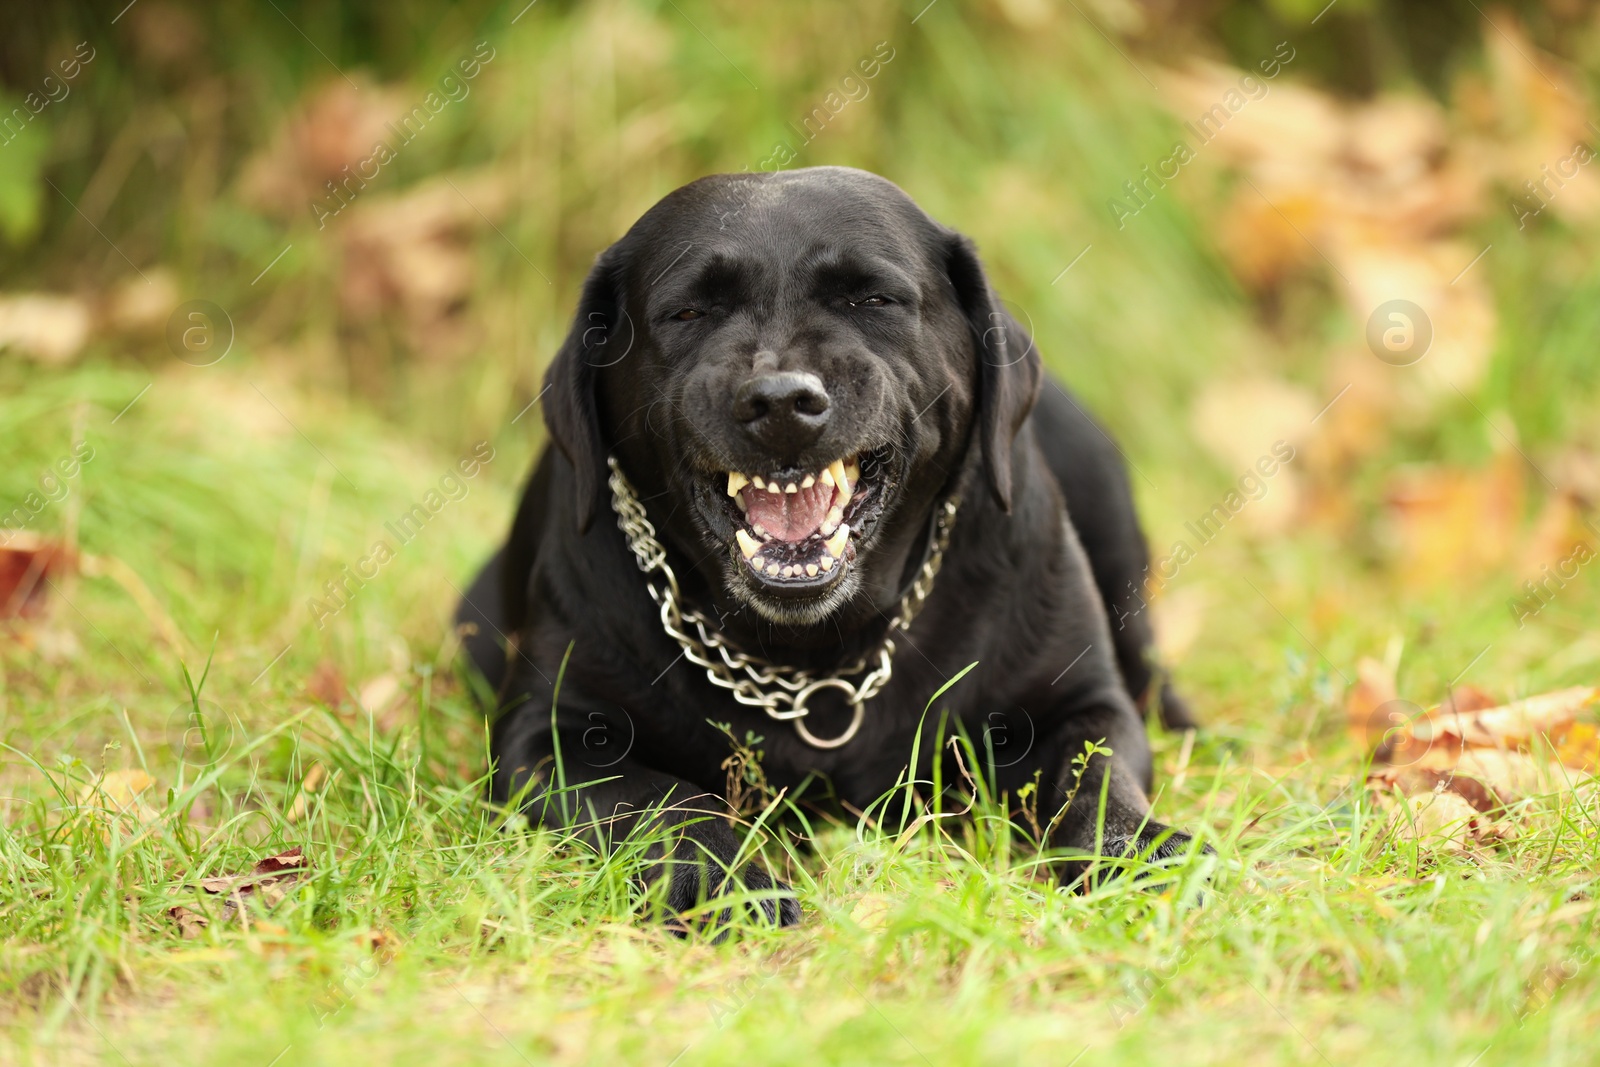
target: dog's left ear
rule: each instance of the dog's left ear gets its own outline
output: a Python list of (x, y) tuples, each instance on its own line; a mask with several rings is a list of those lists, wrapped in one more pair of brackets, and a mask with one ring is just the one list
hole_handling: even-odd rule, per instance
[(618, 361), (632, 342), (632, 326), (624, 321), (616, 245), (599, 256), (586, 279), (570, 331), (546, 372), (543, 411), (549, 436), (570, 463), (575, 473), (575, 512), (579, 533), (587, 532), (599, 506), (601, 488), (607, 481), (606, 445), (602, 437), (596, 394), (597, 370)]
[(1043, 382), (1043, 364), (1030, 336), (1000, 304), (992, 292), (972, 241), (960, 234), (949, 235), (945, 266), (973, 339), (975, 357), (978, 361), (978, 423), (975, 431), (980, 435), (985, 475), (995, 499), (1004, 511), (1010, 513), (1012, 493), (1012, 453), (1015, 436), (1036, 402)]

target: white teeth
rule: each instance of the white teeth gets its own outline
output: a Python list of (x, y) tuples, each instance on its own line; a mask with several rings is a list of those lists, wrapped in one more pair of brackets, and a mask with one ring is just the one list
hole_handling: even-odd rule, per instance
[(825, 469), (818, 475), (818, 480), (823, 484), (833, 488), (836, 484), (830, 469)]
[(760, 548), (760, 542), (753, 537), (743, 529), (737, 529), (736, 538), (743, 556), (748, 560), (752, 559)]
[(840, 525), (837, 531), (825, 541), (825, 547), (832, 556), (842, 558), (850, 530), (848, 525)]
[(762, 539), (765, 540), (769, 539), (770, 535), (758, 522), (757, 524), (753, 524), (752, 529), (755, 534)]
[(785, 486), (784, 491), (787, 494), (793, 494), (797, 492), (799, 487), (796, 483), (791, 481)]
[(770, 577), (777, 577), (780, 572), (779, 564), (773, 563), (766, 566), (765, 573)]
[(734, 498), (736, 504), (742, 513), (748, 511), (748, 505), (742, 496), (737, 494)]
[(828, 468), (834, 481), (837, 493), (836, 504), (841, 508), (848, 503), (852, 496), (851, 484), (843, 462), (835, 459)]
[(819, 568), (817, 564), (813, 563), (807, 563), (805, 567), (806, 574), (811, 577), (815, 577), (819, 572)]
[(842, 509), (836, 505), (829, 509), (820, 530), (824, 537), (830, 536), (843, 520)]
[(765, 565), (765, 558), (759, 555), (757, 555), (750, 560), (750, 562), (757, 571), (762, 571)]
[(777, 494), (782, 491), (777, 482), (773, 481), (774, 482), (768, 482), (765, 487), (767, 492)]
[(820, 559), (820, 566), (822, 571), (827, 572), (831, 571), (835, 563), (834, 557), (825, 553)]
[(753, 483), (757, 489), (762, 489), (766, 488), (766, 484), (761, 476), (757, 475), (752, 478)]
[(795, 568), (792, 566), (783, 566), (781, 573), (784, 578), (794, 577)]
[(858, 464), (854, 459), (845, 465), (845, 472), (849, 480), (852, 487), (859, 483), (861, 475), (860, 469)]
[(815, 484), (816, 480), (814, 476), (807, 474), (800, 484), (800, 488), (805, 489), (809, 489)]
[(749, 483), (749, 478), (745, 475), (739, 472), (729, 472), (727, 486), (727, 495), (731, 497), (737, 497), (739, 490)]

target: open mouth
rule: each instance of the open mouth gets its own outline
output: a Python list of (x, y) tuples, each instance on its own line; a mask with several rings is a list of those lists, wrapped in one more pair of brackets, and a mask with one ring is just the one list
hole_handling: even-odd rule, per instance
[(870, 536), (882, 511), (889, 486), (887, 446), (836, 459), (818, 470), (785, 469), (761, 473), (727, 472), (725, 476), (725, 514), (733, 528), (734, 557), (749, 575), (770, 590), (791, 595), (814, 593), (832, 585), (855, 558), (858, 544)]

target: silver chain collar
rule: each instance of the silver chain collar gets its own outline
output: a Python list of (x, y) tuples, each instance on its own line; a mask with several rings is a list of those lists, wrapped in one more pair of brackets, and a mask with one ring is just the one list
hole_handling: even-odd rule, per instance
[[(702, 668), (713, 685), (729, 690), (739, 703), (760, 708), (775, 720), (790, 721), (803, 742), (820, 749), (840, 748), (855, 736), (863, 722), (865, 706), (891, 679), (896, 632), (907, 630), (930, 594), (947, 548), (960, 501), (953, 497), (943, 503), (939, 512), (929, 552), (880, 645), (848, 667), (822, 676), (805, 669), (774, 663), (739, 651), (718, 632), (714, 621), (696, 609), (683, 607), (677, 579), (643, 505), (613, 455), (608, 458), (613, 509), (640, 571), (646, 575), (646, 589), (658, 607), (663, 630), (681, 646), (685, 658)], [(807, 729), (808, 702), (817, 691), (829, 688), (839, 689), (853, 709), (852, 719), (845, 732), (831, 739), (817, 737)], [(648, 577), (658, 573), (666, 580), (664, 586)], [(858, 683), (846, 679), (867, 670)]]

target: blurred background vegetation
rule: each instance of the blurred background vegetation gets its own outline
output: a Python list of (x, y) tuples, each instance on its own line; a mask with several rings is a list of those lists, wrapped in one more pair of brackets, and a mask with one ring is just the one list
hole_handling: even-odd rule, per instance
[[(1300, 454), (1162, 596), (1168, 646), (1178, 657), (1199, 638), (1221, 697), (1240, 560), (1262, 564), (1260, 585), (1341, 663), (1374, 649), (1374, 634), (1328, 635), (1362, 588), (1409, 634), (1468, 613), (1506, 631), (1512, 672), (1577, 642), (1565, 671), (1600, 659), (1581, 597), (1562, 598), (1538, 637), (1517, 633), (1507, 602), (1580, 539), (1600, 486), (1595, 340), (1600, 323), (1599, 182), (1574, 151), (1600, 140), (1592, 121), (1600, 16), (1581, 0), (1495, 4), (1318, 0), (1182, 3), (1171, 0), (953, 0), (748, 6), (714, 0), (185, 3), (13, 5), (0, 47), (0, 345), (0, 510), (10, 511), (79, 439), (96, 449), (64, 499), (29, 519), (28, 528), (124, 561), (151, 589), (192, 653), (221, 631), (217, 658), (247, 680), (286, 644), (300, 670), (325, 653), (369, 669), (441, 640), (453, 593), (509, 521), (509, 500), (541, 439), (532, 403), (590, 261), (658, 197), (704, 173), (821, 164), (857, 165), (894, 179), (940, 220), (975, 237), (998, 286), (1047, 356), (1124, 442), (1158, 558), (1281, 437)], [(467, 499), (322, 630), (305, 604), (480, 439), (498, 450)], [(1372, 310), (1396, 297), (1418, 303), (1433, 323), (1430, 351), (1407, 368), (1377, 360), (1364, 339)], [(222, 309), (232, 346), (214, 366), (183, 358), (168, 333), (179, 306), (200, 299)], [(145, 608), (113, 594), (86, 615), (111, 634), (149, 630)], [(1194, 155), (1167, 181), (1148, 180), (1182, 140)], [(1227, 125), (1202, 144), (1189, 126), (1219, 105)], [(170, 677), (172, 649), (151, 641), (148, 655)]]

